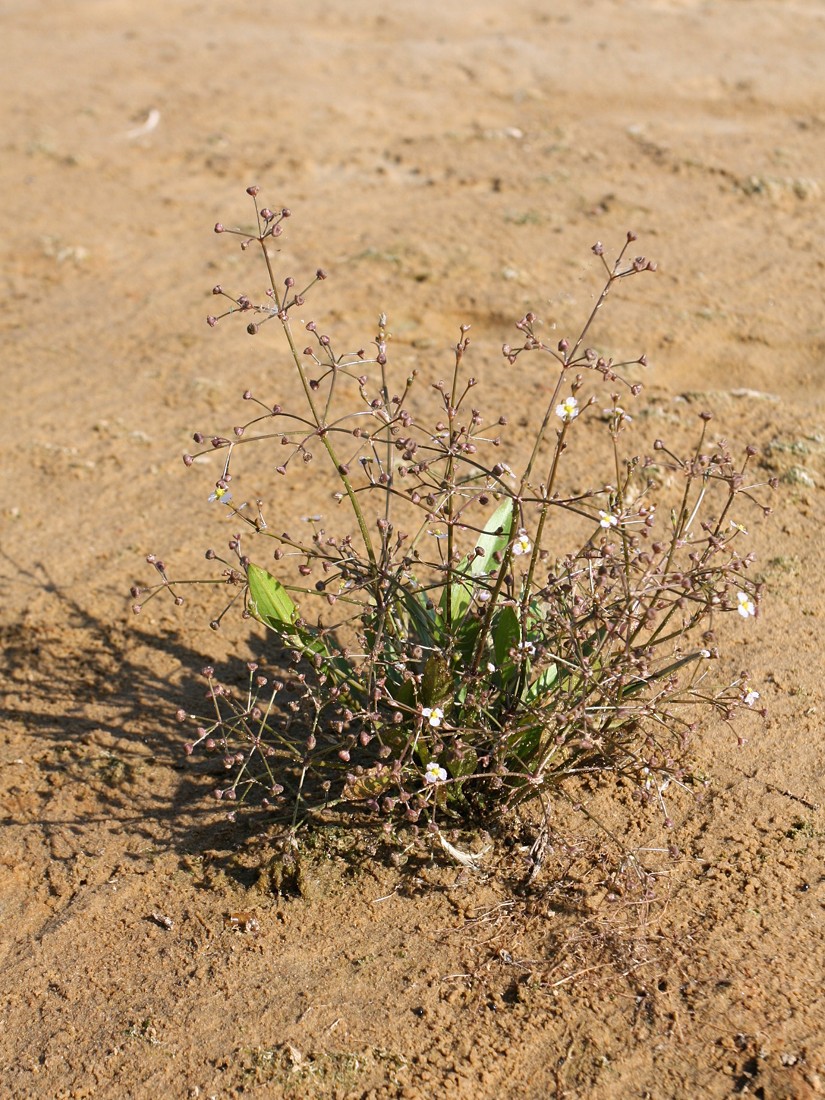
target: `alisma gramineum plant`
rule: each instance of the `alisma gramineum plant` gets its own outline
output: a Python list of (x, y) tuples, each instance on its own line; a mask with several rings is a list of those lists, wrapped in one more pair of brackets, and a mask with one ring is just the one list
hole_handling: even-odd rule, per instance
[[(277, 270), (283, 256), (272, 247), (291, 211), (262, 208), (253, 187), (254, 229), (214, 228), (259, 254), (267, 282), (261, 298), (213, 288), (224, 309), (207, 318), (211, 327), (240, 317), (258, 340), (278, 335), (303, 393), (303, 407), (285, 408), (248, 391), (243, 396), (254, 412), (230, 437), (194, 435), (202, 449), (184, 463), (216, 451), (224, 457), (209, 500), (227, 512), (234, 529), (226, 554), (207, 550), (232, 598), (212, 624), (217, 629), (229, 606), (269, 627), (282, 660), (276, 676), (250, 664), (247, 690), (230, 689), (205, 669), (210, 716), (178, 715), (198, 730), (186, 751), (202, 748), (222, 758), (226, 776), (215, 796), (234, 803), (259, 793), (265, 805), (303, 815), (319, 805), (357, 804), (390, 820), (429, 821), (460, 814), (483, 820), (536, 795), (550, 796), (574, 776), (630, 778), (640, 798), (661, 804), (667, 784), (686, 782), (681, 761), (701, 712), (716, 712), (729, 722), (759, 700), (743, 673), (728, 684), (714, 683), (714, 621), (728, 611), (748, 620), (757, 614), (760, 592), (750, 578), (741, 508), (760, 504), (748, 476), (752, 447), (736, 458), (726, 443), (709, 435), (709, 413), (700, 416), (695, 447), (682, 457), (657, 440), (648, 456), (627, 449), (633, 420), (626, 407), (642, 388), (623, 377), (646, 358), (616, 364), (586, 344), (593, 323), (615, 285), (655, 270), (655, 264), (630, 254), (632, 233), (612, 262), (600, 243), (592, 249), (604, 272), (603, 287), (577, 337), (547, 343), (532, 312), (517, 321), (518, 341), (501, 349), (511, 376), (530, 360), (547, 380), (527, 460), (514, 469), (503, 459), (505, 416), (486, 419), (476, 402), (477, 382), (467, 371), (468, 326), (462, 326), (446, 379), (393, 375), (388, 322), (382, 314), (370, 350), (341, 355), (318, 323), (304, 320), (308, 295), (326, 275), (321, 269), (303, 284)], [(329, 479), (329, 514), (284, 520), (280, 501), (244, 500), (241, 458), (248, 455), (282, 477)], [(571, 491), (567, 470), (577, 445), (592, 452), (594, 430), (605, 434), (608, 458), (587, 489)], [(162, 581), (134, 598), (169, 590), (178, 603), (183, 582), (171, 580), (163, 563), (150, 556)]]

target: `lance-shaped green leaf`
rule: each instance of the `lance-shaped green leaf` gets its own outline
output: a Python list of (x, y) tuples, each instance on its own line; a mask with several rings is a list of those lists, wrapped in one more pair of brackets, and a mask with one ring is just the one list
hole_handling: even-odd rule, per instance
[(298, 609), (282, 584), (265, 570), (251, 563), (247, 569), (247, 578), (249, 589), (249, 609), (256, 618), (280, 633), (295, 634), (295, 621), (298, 616)]
[(514, 666), (511, 651), (517, 646), (521, 636), (520, 627), (516, 610), (511, 606), (504, 606), (493, 620), (493, 638), (495, 657), (497, 667), (503, 678), (507, 669), (512, 670)]
[[(264, 569), (251, 564), (247, 567), (247, 579), (249, 591), (249, 610), (255, 617), (291, 643), (306, 657), (317, 655), (329, 658), (330, 652), (324, 641), (305, 629), (300, 628), (295, 624), (299, 616), (298, 608), (282, 584)], [(335, 658), (336, 671), (348, 678), (349, 671), (339, 658)]]
[[(497, 565), (494, 554), (503, 552), (508, 544), (512, 527), (513, 513), (513, 502), (508, 498), (502, 502), (487, 522), (476, 543), (476, 549), (482, 553), (463, 557), (452, 575), (460, 577), (480, 578), (493, 571)], [(455, 624), (463, 619), (471, 600), (476, 586), (474, 582), (456, 579), (444, 589), (440, 604), (442, 615), (446, 615), (447, 600), (450, 599), (451, 621)]]
[(425, 663), (422, 677), (421, 690), (421, 699), (424, 706), (433, 706), (442, 702), (453, 694), (453, 678), (449, 663), (445, 658), (439, 655), (434, 655), (429, 657)]
[(638, 693), (651, 684), (670, 676), (675, 672), (686, 666), (699, 660), (706, 659), (708, 650), (698, 650), (677, 659), (663, 668), (657, 670), (645, 678), (633, 681), (621, 688), (619, 698), (623, 700)]
[(552, 663), (545, 668), (534, 681), (527, 686), (524, 696), (525, 702), (529, 703), (540, 699), (550, 691), (558, 678), (558, 669), (556, 664)]

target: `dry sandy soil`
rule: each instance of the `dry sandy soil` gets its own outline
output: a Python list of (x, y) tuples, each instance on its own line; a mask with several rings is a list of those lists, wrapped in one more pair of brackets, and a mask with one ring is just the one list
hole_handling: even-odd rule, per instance
[[(510, 4), (307, 0), (298, 9), (179, 0), (9, 0), (2, 10), (2, 441), (2, 777), (0, 1095), (22, 1097), (812, 1097), (825, 1093), (822, 667), (825, 312), (822, 299), (825, 154), (825, 10), (819, 0), (514, 0)], [(566, 331), (583, 319), (598, 283), (590, 246), (635, 231), (660, 271), (615, 302), (598, 330), (599, 345), (618, 353), (648, 352), (639, 447), (713, 409), (720, 434), (758, 447), (761, 473), (781, 479), (773, 516), (750, 533), (768, 594), (759, 619), (726, 630), (726, 662), (750, 668), (769, 712), (743, 745), (713, 721), (701, 728), (695, 753), (713, 782), (704, 803), (678, 805), (675, 836), (610, 790), (598, 805), (620, 844), (612, 849), (575, 816), (531, 892), (518, 891), (525, 852), (500, 847), (477, 876), (433, 854), (398, 868), (339, 829), (304, 840), (305, 896), (253, 887), (274, 841), (261, 817), (230, 821), (212, 800), (209, 765), (185, 758), (175, 708), (194, 695), (201, 665), (264, 652), (263, 638), (238, 619), (214, 636), (196, 599), (190, 615), (160, 600), (132, 618), (128, 586), (149, 581), (146, 552), (161, 553), (179, 576), (201, 570), (203, 547), (226, 536), (225, 520), (205, 501), (215, 474), (179, 462), (194, 429), (228, 431), (247, 387), (285, 401), (294, 391), (279, 351), (235, 328), (205, 326), (212, 284), (257, 278), (212, 223), (247, 217), (246, 184), (294, 212), (284, 253), (295, 272), (330, 269), (314, 307), (352, 347), (370, 338), (379, 309), (390, 315), (399, 370), (443, 371), (460, 322), (473, 324), (475, 369), (493, 403), (534, 401), (542, 379), (507, 377), (498, 349), (528, 307)], [(329, 486), (310, 477), (282, 484), (277, 506), (287, 515), (327, 506)], [(649, 897), (625, 874), (625, 893), (609, 902), (604, 882), (631, 851), (656, 872)], [(259, 930), (231, 926), (235, 911), (254, 913)]]

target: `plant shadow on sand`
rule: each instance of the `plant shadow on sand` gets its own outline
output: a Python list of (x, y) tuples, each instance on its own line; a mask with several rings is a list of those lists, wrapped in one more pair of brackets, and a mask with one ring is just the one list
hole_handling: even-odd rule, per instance
[[(213, 791), (225, 773), (221, 757), (185, 756), (183, 730), (174, 717), (179, 706), (194, 712), (204, 705), (204, 680), (193, 672), (205, 663), (204, 655), (184, 642), (176, 626), (145, 628), (140, 621), (106, 619), (54, 582), (41, 564), (24, 575), (40, 607), (44, 596), (49, 602), (49, 623), (40, 612), (28, 612), (0, 628), (8, 689), (0, 705), (0, 721), (7, 732), (7, 797), (3, 823), (27, 830), (68, 831), (87, 849), (103, 834), (121, 834), (120, 846), (132, 851), (170, 852), (187, 871), (196, 863), (206, 889), (223, 875), (244, 889), (259, 884), (273, 893), (302, 893), (300, 878), (290, 866), (289, 813), (277, 814), (250, 805), (233, 820), (230, 807), (214, 805)], [(353, 870), (368, 864), (392, 869), (402, 879), (396, 888), (411, 897), (425, 890), (453, 892), (457, 875), (466, 879), (469, 873), (436, 843), (412, 848), (406, 836), (389, 840), (355, 811), (323, 814), (302, 841), (310, 855), (333, 853)], [(553, 838), (552, 857), (541, 851), (542, 880), (552, 879), (553, 887), (533, 890), (529, 871), (537, 866), (531, 846), (541, 828), (530, 815), (502, 830), (488, 867), (513, 897), (521, 895), (529, 909), (545, 902), (572, 921), (588, 915), (589, 882), (610, 878), (605, 857), (592, 863), (593, 853)], [(236, 661), (216, 670), (229, 685), (245, 683), (246, 667)], [(466, 847), (477, 850), (483, 843), (465, 832)], [(309, 790), (308, 798), (321, 800), (320, 792)], [(427, 883), (419, 877), (426, 866)]]
[[(45, 596), (50, 615), (28, 612), (0, 627), (7, 688), (0, 705), (0, 722), (7, 731), (7, 751), (18, 765), (35, 763), (38, 776), (22, 784), (19, 775), (10, 780), (11, 794), (25, 795), (26, 811), (16, 813), (7, 806), (4, 821), (47, 829), (60, 825), (79, 832), (105, 821), (134, 836), (183, 854), (231, 847), (262, 824), (256, 814), (241, 825), (218, 817), (207, 799), (215, 785), (216, 760), (189, 761), (185, 758), (181, 731), (174, 719), (176, 707), (196, 708), (203, 705), (203, 692), (190, 671), (204, 664), (204, 656), (185, 643), (175, 627), (152, 628), (95, 614), (93, 601), (83, 602), (51, 580), (42, 564), (27, 570), (26, 581), (41, 606)], [(73, 787), (75, 815), (55, 814), (50, 806), (68, 803), (53, 796), (68, 784)]]
[[(17, 572), (40, 610), (46, 600), (49, 617), (31, 610), (0, 626), (0, 639), (8, 688), (0, 701), (0, 724), (6, 731), (6, 809), (1, 821), (30, 830), (67, 830), (88, 846), (101, 829), (126, 836), (126, 847), (170, 851), (190, 870), (193, 857), (209, 867), (203, 886), (222, 873), (242, 887), (252, 886), (264, 870), (259, 860), (283, 862), (290, 849), (282, 843), (292, 821), (291, 806), (278, 814), (252, 803), (234, 817), (231, 805), (216, 806), (213, 793), (225, 774), (222, 755), (186, 757), (184, 730), (175, 719), (176, 710), (205, 711), (205, 681), (197, 671), (208, 662), (204, 654), (185, 642), (176, 624), (148, 627), (140, 620), (112, 619), (96, 613), (92, 601), (82, 602), (52, 579), (42, 563)], [(364, 859), (356, 836), (364, 820), (356, 813), (343, 812), (318, 818), (311, 845), (323, 849), (327, 833), (337, 856), (355, 865)], [(248, 677), (243, 661), (231, 660), (214, 666), (223, 683), (242, 691)], [(370, 860), (400, 866), (391, 846), (374, 836), (366, 838)], [(292, 874), (273, 871), (273, 892), (301, 892)], [(320, 805), (324, 797), (318, 789), (306, 788), (308, 803)], [(404, 856), (411, 870), (423, 858), (420, 853)], [(272, 653), (269, 671), (283, 672)], [(264, 648), (259, 638), (251, 647)]]

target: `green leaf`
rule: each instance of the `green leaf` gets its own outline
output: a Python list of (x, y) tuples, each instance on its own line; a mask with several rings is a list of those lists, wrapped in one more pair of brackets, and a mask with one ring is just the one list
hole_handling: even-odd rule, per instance
[(443, 656), (433, 655), (427, 659), (423, 672), (421, 688), (421, 697), (423, 706), (435, 706), (453, 694), (453, 678), (449, 663)]
[(403, 595), (403, 603), (415, 634), (415, 640), (423, 646), (432, 647), (436, 641), (437, 620), (435, 614), (426, 607), (426, 596), (422, 593), (402, 589)]
[(376, 797), (383, 793), (390, 785), (392, 778), (392, 774), (389, 768), (384, 764), (379, 764), (354, 777), (344, 786), (342, 794), (344, 799), (348, 801), (357, 801)]
[(492, 631), (496, 664), (501, 672), (508, 665), (512, 667), (513, 663), (510, 651), (516, 647), (521, 637), (520, 627), (516, 610), (510, 606), (505, 606), (494, 618)]
[(540, 699), (549, 692), (555, 683), (558, 677), (558, 666), (554, 663), (547, 666), (533, 682), (529, 684), (525, 693), (524, 698), (525, 702), (532, 702)]
[(413, 682), (409, 680), (402, 680), (391, 686), (391, 694), (394, 701), (401, 706), (413, 709), (415, 705), (415, 691)]
[(528, 763), (535, 753), (540, 743), (544, 727), (535, 724), (522, 727), (508, 736), (508, 745), (512, 751), (522, 763)]
[(474, 556), (470, 564), (470, 573), (475, 576), (490, 572), (493, 565), (495, 552), (503, 552), (509, 541), (512, 527), (513, 513), (513, 503), (508, 497), (498, 508), (487, 523), (484, 530), (477, 541), (476, 547), (483, 551), (480, 556)]
[[(495, 552), (503, 552), (508, 543), (512, 526), (513, 510), (512, 502), (508, 497), (496, 510), (487, 522), (475, 545), (483, 551), (481, 555), (465, 556), (453, 572), (453, 576), (476, 578), (491, 572), (493, 566), (497, 565), (494, 560)], [(441, 616), (446, 618), (447, 601), (450, 600), (450, 618), (453, 625), (462, 621), (470, 604), (476, 584), (468, 581), (456, 580), (444, 589), (440, 603)]]
[[(325, 658), (331, 658), (330, 651), (324, 641), (309, 630), (297, 627), (298, 609), (283, 585), (263, 568), (250, 564), (247, 568), (247, 578), (249, 590), (249, 610), (255, 617), (291, 643), (306, 657), (320, 655)], [(339, 679), (351, 680), (349, 664), (337, 655), (329, 668)]]
[(295, 620), (298, 616), (298, 609), (282, 584), (265, 570), (251, 563), (247, 568), (247, 578), (249, 589), (249, 608), (253, 615), (266, 625), (283, 634), (295, 634)]
[(464, 741), (451, 746), (444, 759), (447, 768), (452, 778), (460, 778), (474, 773), (478, 765), (478, 755), (474, 749)]

